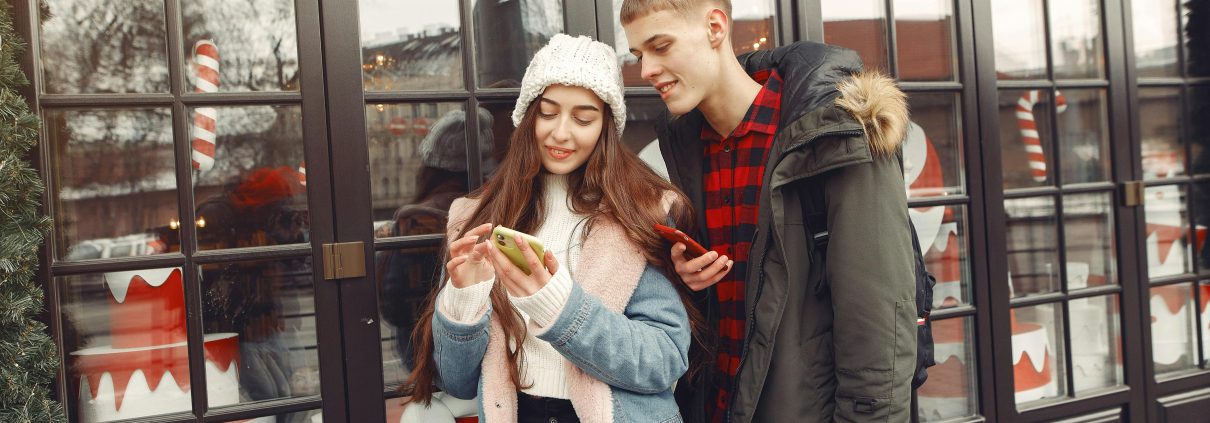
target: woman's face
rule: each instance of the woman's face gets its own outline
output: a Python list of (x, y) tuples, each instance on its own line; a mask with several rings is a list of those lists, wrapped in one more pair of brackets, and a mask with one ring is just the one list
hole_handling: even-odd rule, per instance
[(586, 88), (576, 86), (552, 85), (547, 87), (538, 100), (538, 114), (535, 125), (535, 135), (538, 142), (544, 168), (552, 174), (567, 174), (577, 169), (585, 163), (595, 148), (604, 125), (604, 103), (594, 92)]

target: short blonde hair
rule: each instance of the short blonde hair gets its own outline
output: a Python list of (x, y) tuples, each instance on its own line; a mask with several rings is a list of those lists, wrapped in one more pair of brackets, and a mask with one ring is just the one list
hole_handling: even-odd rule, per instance
[(689, 17), (691, 13), (703, 5), (711, 5), (720, 9), (730, 17), (732, 12), (731, 1), (727, 0), (624, 0), (621, 7), (620, 20), (622, 24), (628, 24), (651, 13), (662, 11), (672, 11), (684, 17)]

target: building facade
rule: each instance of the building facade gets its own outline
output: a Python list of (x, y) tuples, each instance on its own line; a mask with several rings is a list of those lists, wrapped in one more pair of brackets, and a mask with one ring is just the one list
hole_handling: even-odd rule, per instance
[[(404, 412), (398, 387), (407, 379), (410, 328), (441, 267), (443, 213), (451, 199), (482, 185), (508, 149), (511, 110), (529, 57), (555, 33), (587, 34), (617, 47), (627, 89), (628, 121), (624, 143), (659, 167), (653, 123), (664, 109), (657, 93), (642, 80), (617, 19), (621, 0), (40, 0), (9, 0), (31, 47), (23, 62), (34, 84), (25, 92), (44, 123), (36, 161), (46, 182), (45, 209), (56, 221), (46, 244), (41, 276), (62, 366), (54, 388), (73, 422), (136, 421), (376, 422), (429, 421)], [(905, 148), (905, 186), (927, 263), (938, 279), (933, 315), (937, 364), (914, 400), (917, 421), (1189, 422), (1210, 420), (1210, 197), (1210, 2), (1199, 0), (734, 0), (734, 48), (741, 53), (810, 39), (856, 49), (867, 68), (893, 74), (907, 94), (913, 118)], [(467, 403), (438, 400), (449, 417), (465, 414)]]

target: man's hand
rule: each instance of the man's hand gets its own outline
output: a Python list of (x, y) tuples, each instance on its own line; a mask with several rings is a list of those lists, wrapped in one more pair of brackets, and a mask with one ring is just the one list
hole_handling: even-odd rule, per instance
[(710, 251), (703, 255), (692, 259), (686, 259), (684, 253), (687, 248), (684, 243), (676, 242), (671, 249), (671, 257), (676, 271), (687, 286), (694, 291), (701, 291), (717, 283), (727, 274), (734, 264), (734, 261), (714, 251)]

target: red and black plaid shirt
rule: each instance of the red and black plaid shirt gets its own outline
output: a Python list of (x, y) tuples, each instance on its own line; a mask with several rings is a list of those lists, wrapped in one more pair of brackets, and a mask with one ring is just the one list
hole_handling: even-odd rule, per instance
[(765, 166), (778, 124), (782, 81), (775, 71), (762, 71), (751, 76), (763, 86), (743, 119), (730, 135), (724, 138), (708, 125), (704, 125), (701, 134), (704, 147), (704, 171), (703, 185), (707, 239), (712, 249), (734, 260), (734, 266), (716, 286), (720, 307), (719, 338), (717, 368), (724, 376), (719, 378), (719, 389), (713, 421), (723, 420), (739, 365), (745, 332), (744, 285), (752, 239), (756, 233), (759, 197)]

